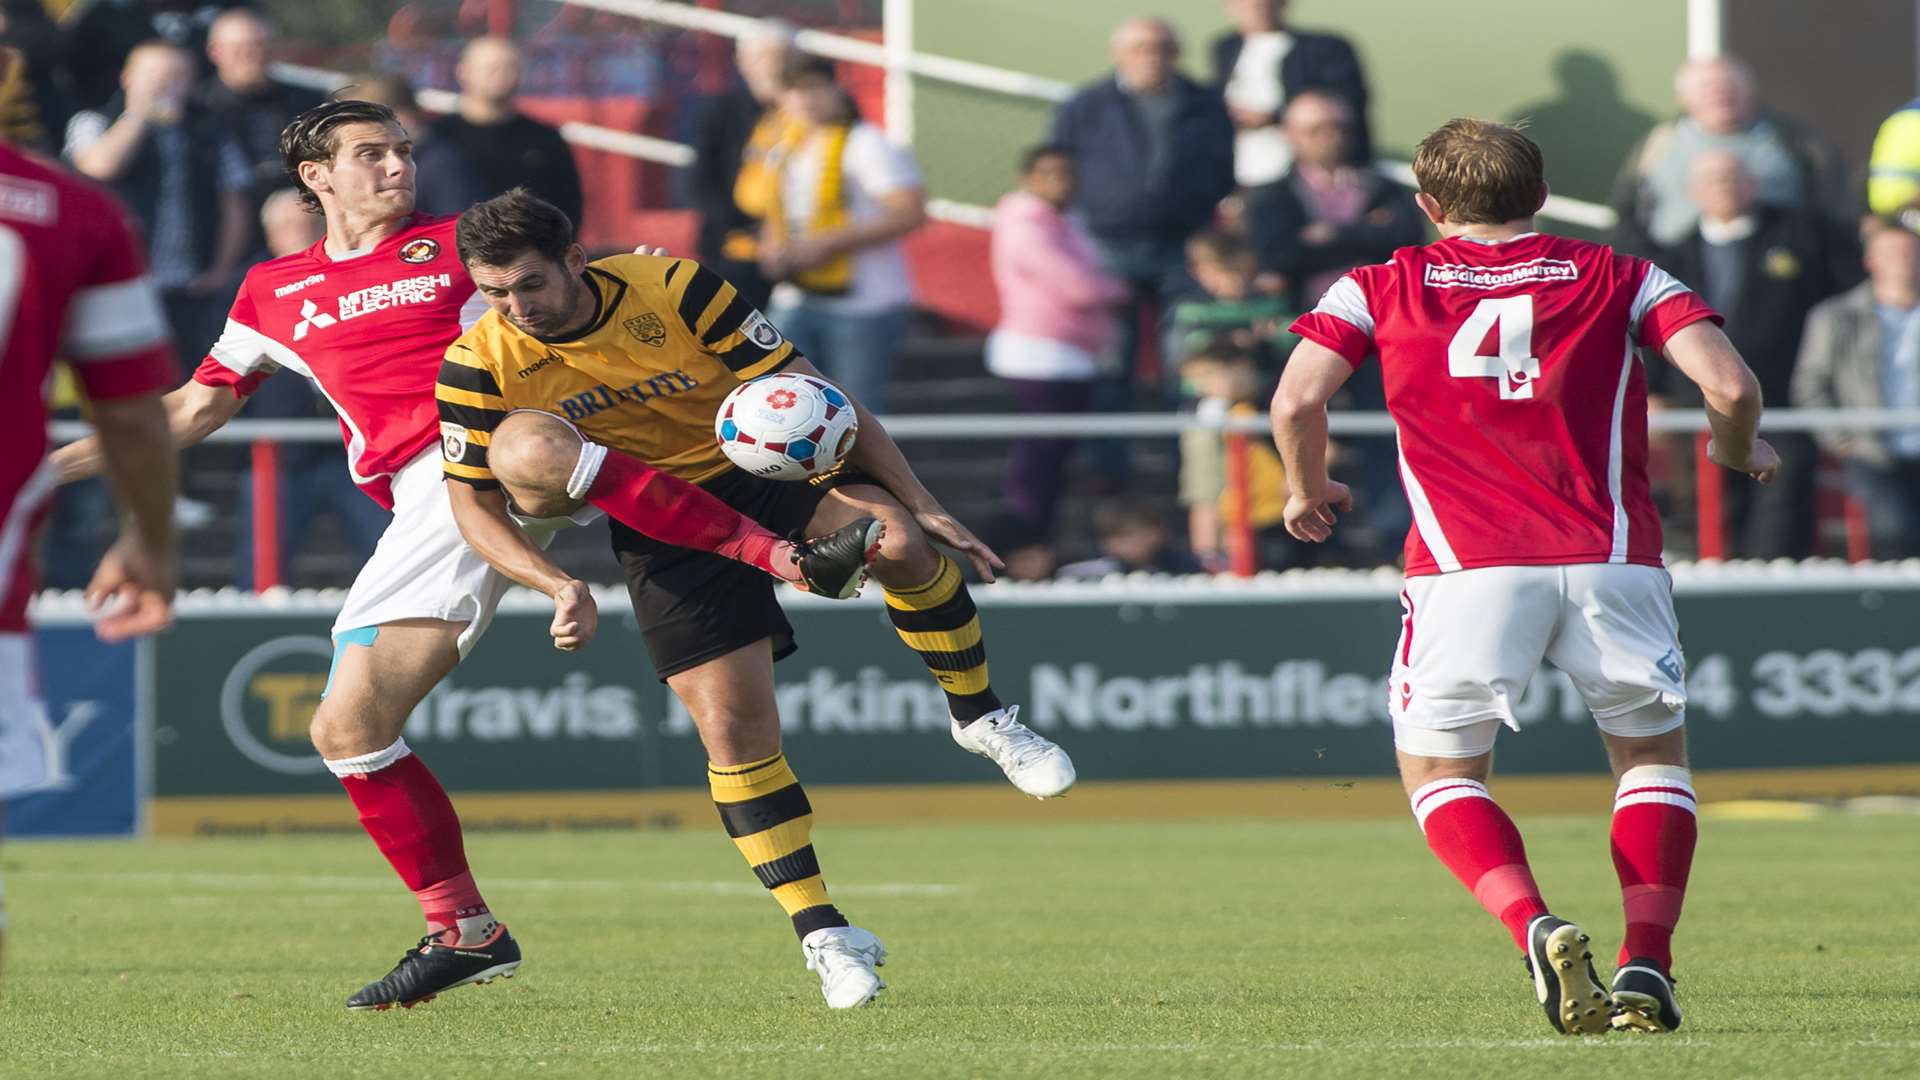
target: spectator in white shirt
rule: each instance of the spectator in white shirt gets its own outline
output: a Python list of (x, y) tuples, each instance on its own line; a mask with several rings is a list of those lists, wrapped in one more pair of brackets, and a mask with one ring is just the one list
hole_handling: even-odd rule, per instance
[(1352, 161), (1364, 165), (1371, 162), (1373, 153), (1367, 118), (1368, 94), (1364, 73), (1351, 44), (1337, 35), (1296, 32), (1285, 23), (1287, 0), (1226, 0), (1226, 13), (1236, 28), (1213, 42), (1215, 83), (1231, 115), (1237, 133), (1234, 150), (1236, 182), (1247, 187), (1276, 182), (1287, 173), (1293, 158), (1291, 147), (1280, 127), (1287, 101), (1308, 90), (1318, 90), (1342, 98), (1353, 113)]
[(157, 39), (137, 46), (128, 56), (121, 78), (121, 91), (99, 109), (78, 111), (71, 119), (66, 132), (65, 155), (77, 171), (110, 187), (128, 207), (144, 238), (151, 276), (158, 286), (180, 356), (200, 357), (218, 336), (231, 297), (225, 294), (247, 251), (254, 229), (250, 199), (253, 176), (244, 153), (219, 118), (190, 100), (195, 58), (178, 46)]

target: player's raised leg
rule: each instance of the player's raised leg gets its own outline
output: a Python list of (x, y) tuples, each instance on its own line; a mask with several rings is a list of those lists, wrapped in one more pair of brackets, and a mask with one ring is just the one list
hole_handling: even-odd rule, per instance
[(584, 502), (597, 507), (630, 528), (664, 542), (723, 555), (836, 600), (853, 595), (864, 582), (867, 562), (876, 554), (882, 526), (870, 517), (849, 522), (834, 534), (801, 544), (779, 537), (702, 488), (653, 467), (636, 458), (588, 441), (569, 422), (549, 413), (523, 409), (508, 414), (490, 434), (487, 455), (490, 468), (521, 513), (549, 519), (570, 514)]
[[(1680, 915), (1697, 838), (1696, 803), (1685, 748), (1683, 727), (1661, 734), (1640, 738), (1603, 732), (1617, 784), (1611, 832), (1612, 856), (1621, 887), (1626, 927), (1612, 988), (1617, 1010), (1613, 1025), (1619, 1029), (1670, 1033), (1682, 1020), (1673, 989), (1671, 939)], [(1672, 721), (1672, 712), (1659, 705), (1660, 714), (1647, 717), (1653, 722)]]
[(811, 835), (812, 810), (805, 793), (781, 752), (779, 719), (773, 689), (773, 650), (769, 640), (763, 639), (668, 677), (667, 683), (689, 710), (709, 757), (708, 782), (723, 825), (757, 877), (790, 918), (809, 968), (821, 977), (823, 997), (831, 1008), (852, 1008), (869, 1003), (885, 984), (874, 970), (886, 960), (886, 949), (872, 933), (850, 925), (829, 897)]
[(465, 624), (426, 619), (406, 619), (337, 634), (334, 670), (311, 729), (314, 745), (356, 806), (364, 828), (421, 905), (428, 931), (390, 973), (348, 998), (349, 1009), (382, 1009), (419, 1004), (446, 990), (513, 974), (521, 962), (518, 944), (491, 913), (468, 867), (459, 818), (439, 781), (400, 736), (413, 707), (458, 663)]
[(1063, 749), (1018, 721), (1018, 705), (1004, 705), (991, 686), (985, 644), (978, 613), (955, 562), (934, 548), (906, 508), (885, 489), (867, 483), (837, 486), (818, 507), (807, 531), (812, 535), (829, 532), (866, 516), (882, 521), (886, 530), (871, 572), (885, 590), (887, 612), (902, 641), (920, 657), (947, 696), (954, 740), (965, 749), (993, 760), (1021, 792), (1043, 799), (1065, 793), (1077, 779), (1071, 759)]

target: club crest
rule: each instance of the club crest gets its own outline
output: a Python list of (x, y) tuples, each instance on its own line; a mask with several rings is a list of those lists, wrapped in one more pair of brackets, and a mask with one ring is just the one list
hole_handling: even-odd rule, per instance
[(404, 262), (411, 264), (423, 264), (433, 260), (439, 255), (441, 247), (437, 240), (427, 237), (420, 237), (407, 242), (399, 250), (399, 258)]
[(623, 325), (640, 343), (656, 348), (663, 347), (666, 337), (666, 329), (660, 317), (656, 313), (648, 312), (626, 320)]

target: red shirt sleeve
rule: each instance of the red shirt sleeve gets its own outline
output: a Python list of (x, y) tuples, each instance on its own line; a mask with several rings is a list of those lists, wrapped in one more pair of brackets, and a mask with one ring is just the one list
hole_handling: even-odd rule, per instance
[(1693, 291), (1685, 291), (1653, 306), (1641, 320), (1637, 337), (1641, 344), (1656, 351), (1663, 349), (1666, 341), (1682, 328), (1702, 320), (1712, 320), (1717, 326), (1724, 323), (1724, 318)]
[(1641, 273), (1630, 313), (1638, 344), (1655, 351), (1661, 350), (1670, 337), (1684, 327), (1705, 319), (1712, 319), (1717, 325), (1725, 323), (1723, 318), (1697, 294), (1656, 265), (1641, 259), (1628, 257), (1635, 270)]
[(69, 362), (84, 394), (90, 399), (108, 399), (163, 393), (177, 383), (170, 336), (157, 291), (145, 274), (134, 233), (119, 205), (104, 192), (90, 191), (100, 205), (88, 208), (85, 218), (93, 223), (92, 235), (75, 238), (93, 247), (93, 256), (71, 301), (59, 351)]
[(1335, 351), (1357, 369), (1374, 349), (1374, 318), (1364, 289), (1353, 273), (1339, 279), (1325, 294), (1313, 310), (1297, 318), (1289, 328), (1290, 332)]
[(230, 311), (225, 329), (210, 351), (193, 373), (193, 380), (208, 386), (230, 388), (238, 399), (250, 396), (277, 367), (269, 360), (261, 346), (265, 339), (258, 327), (257, 311), (247, 282), (243, 282)]

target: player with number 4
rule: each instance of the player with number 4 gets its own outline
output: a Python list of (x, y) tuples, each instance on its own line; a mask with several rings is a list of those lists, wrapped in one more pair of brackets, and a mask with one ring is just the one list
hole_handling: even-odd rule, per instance
[[(1534, 232), (1534, 218), (1547, 196), (1541, 150), (1513, 126), (1455, 119), (1426, 137), (1416, 154), (1417, 201), (1442, 238), (1344, 276), (1291, 328), (1304, 339), (1290, 357), (1271, 410), (1291, 489), (1285, 524), (1299, 540), (1325, 541), (1353, 497), (1328, 475), (1326, 403), (1367, 357), (1377, 351), (1399, 440), (1401, 477), (1415, 519), (1405, 547), (1404, 616), (1391, 670), (1389, 704), (1402, 779), (1429, 847), (1508, 931), (1527, 959), (1537, 998), (1558, 1032), (1672, 1031), (1682, 1019), (1672, 990), (1671, 947), (1697, 834), (1684, 736), (1685, 672), (1662, 550), (1661, 523), (1648, 489), (1646, 378), (1635, 347), (1659, 353), (1702, 388), (1712, 433), (1711, 459), (1766, 483), (1779, 459), (1757, 434), (1760, 387), (1701, 298), (1654, 265), (1603, 246)], [(1549, 912), (1529, 868), (1521, 836), (1486, 788), (1495, 739), (1544, 658), (1571, 677), (1599, 726), (1618, 785), (1610, 841), (1625, 908), (1625, 939), (1611, 988), (1599, 983), (1584, 930)]]

